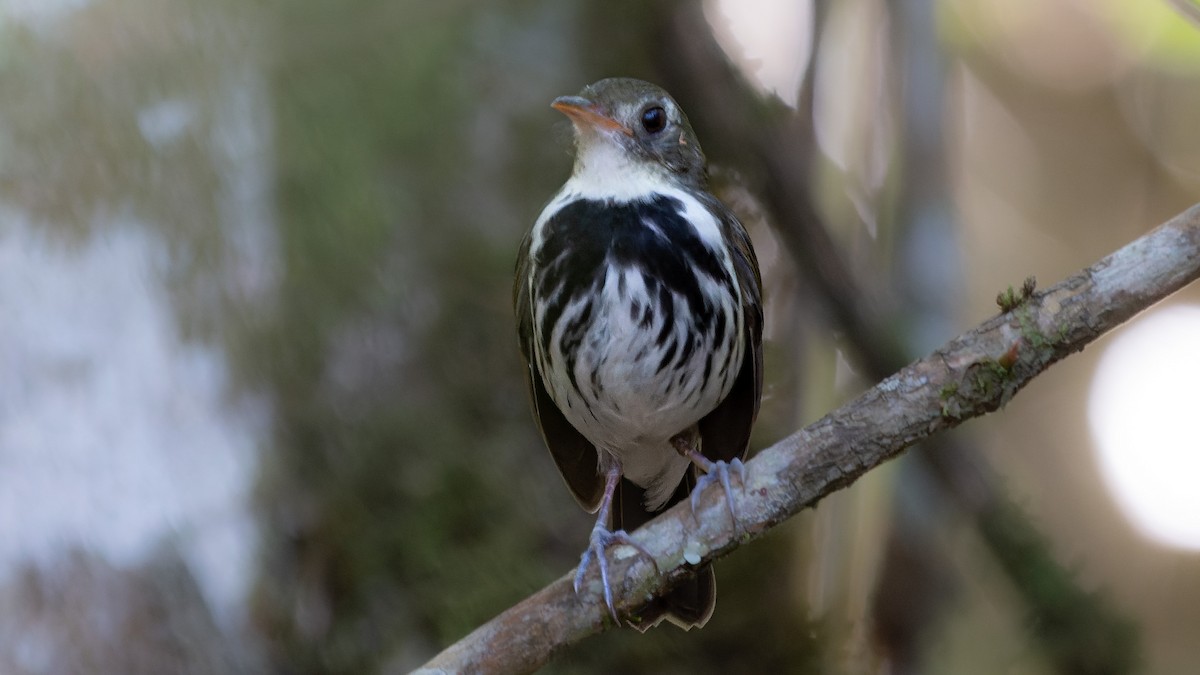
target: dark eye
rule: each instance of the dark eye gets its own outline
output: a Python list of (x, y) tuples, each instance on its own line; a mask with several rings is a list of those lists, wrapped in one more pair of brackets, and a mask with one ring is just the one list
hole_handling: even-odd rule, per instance
[(665, 110), (660, 106), (653, 106), (642, 112), (641, 119), (642, 125), (646, 132), (653, 134), (659, 133), (666, 127), (667, 121), (667, 116)]

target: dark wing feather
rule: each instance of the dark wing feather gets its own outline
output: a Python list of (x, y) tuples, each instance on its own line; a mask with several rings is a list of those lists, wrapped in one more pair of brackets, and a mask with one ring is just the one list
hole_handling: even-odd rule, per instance
[(701, 439), (701, 452), (710, 459), (728, 461), (746, 456), (751, 429), (759, 411), (762, 388), (762, 327), (763, 321), (761, 280), (757, 260), (747, 232), (731, 211), (714, 198), (709, 198), (707, 205), (715, 213), (720, 214), (722, 230), (730, 247), (736, 279), (742, 297), (744, 318), (742, 328), (745, 344), (743, 357), (733, 387), (725, 399), (698, 423)]
[(526, 381), (535, 420), (562, 476), (579, 504), (590, 513), (597, 510), (603, 489), (603, 482), (598, 473), (598, 457), (594, 446), (567, 421), (553, 401), (543, 383), (534, 352), (534, 332), (530, 287), (529, 251), (531, 239), (528, 233), (521, 245), (517, 260), (513, 292), (514, 311), (517, 322), (519, 344), (526, 367)]

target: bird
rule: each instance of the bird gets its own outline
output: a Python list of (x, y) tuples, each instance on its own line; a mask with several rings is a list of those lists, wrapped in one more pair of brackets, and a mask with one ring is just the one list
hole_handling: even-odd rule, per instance
[[(685, 113), (667, 92), (654, 84), (630, 78), (607, 78), (584, 87), (578, 95), (557, 97), (550, 105), (569, 119), (573, 126), (574, 160), (571, 176), (545, 206), (519, 247), (512, 299), (533, 415), (558, 469), (578, 504), (597, 517), (573, 581), (578, 596), (588, 567), (598, 565), (606, 607), (620, 625), (608, 576), (607, 548), (626, 543), (649, 555), (627, 534), (717, 479), (723, 485), (736, 526), (728, 469), (740, 474), (762, 393), (762, 283), (750, 236), (733, 212), (709, 191), (706, 160)], [(665, 619), (685, 630), (705, 625), (715, 607), (715, 575), (706, 565), (659, 598), (643, 606), (627, 623), (643, 632)]]

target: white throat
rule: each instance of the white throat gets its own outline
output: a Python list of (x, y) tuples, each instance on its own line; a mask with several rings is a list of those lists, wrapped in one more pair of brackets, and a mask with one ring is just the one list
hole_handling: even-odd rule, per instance
[(654, 192), (665, 192), (673, 186), (665, 168), (655, 163), (631, 158), (628, 152), (612, 139), (598, 137), (588, 139), (580, 146), (573, 173), (562, 190), (566, 193), (575, 193), (584, 198), (597, 199), (610, 199), (623, 202), (644, 198)]

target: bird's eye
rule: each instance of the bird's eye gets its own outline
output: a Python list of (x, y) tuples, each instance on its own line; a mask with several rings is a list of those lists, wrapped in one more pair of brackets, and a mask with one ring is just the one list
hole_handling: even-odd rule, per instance
[(666, 127), (667, 121), (667, 116), (665, 110), (660, 106), (653, 106), (643, 111), (641, 117), (641, 123), (646, 132), (653, 134), (659, 133)]

